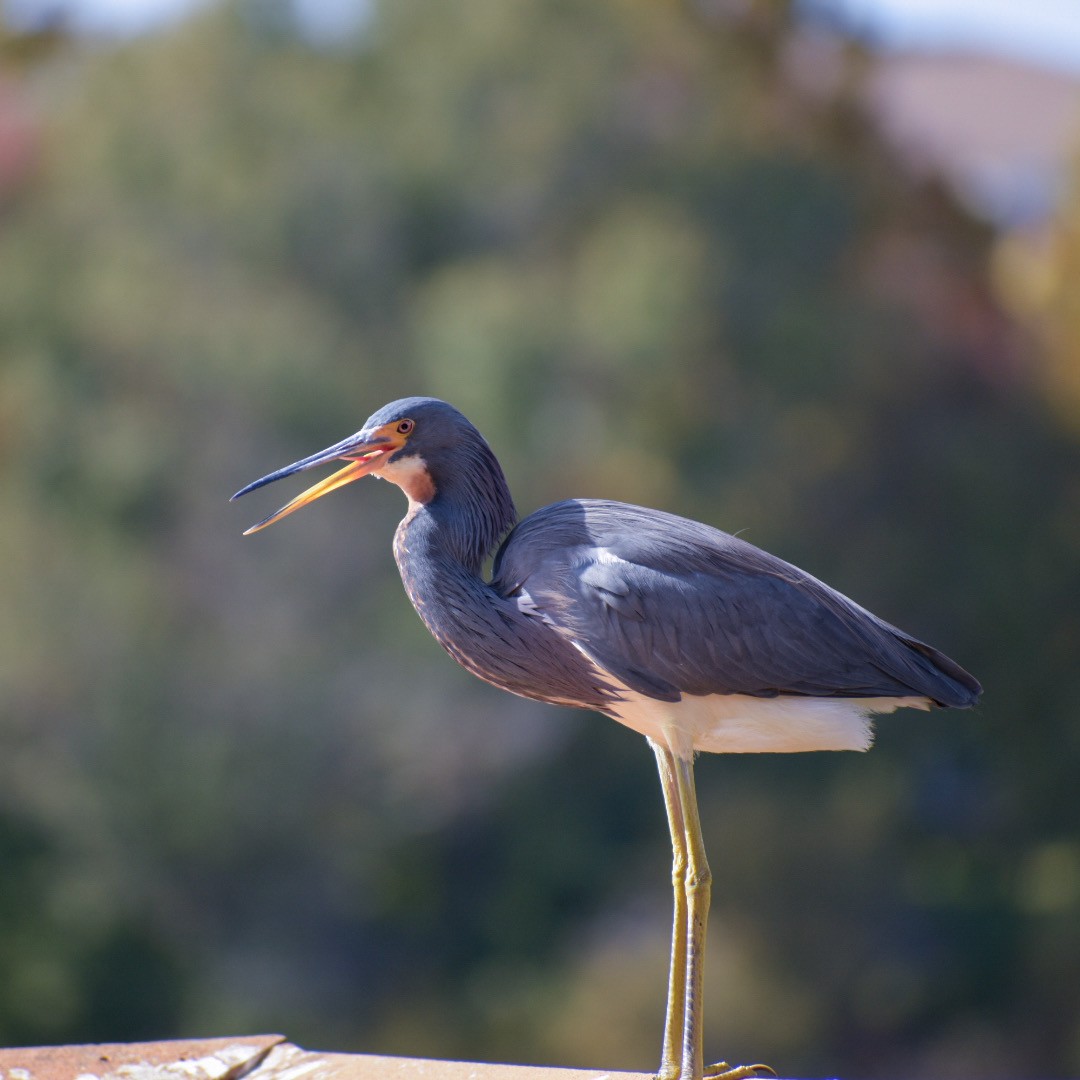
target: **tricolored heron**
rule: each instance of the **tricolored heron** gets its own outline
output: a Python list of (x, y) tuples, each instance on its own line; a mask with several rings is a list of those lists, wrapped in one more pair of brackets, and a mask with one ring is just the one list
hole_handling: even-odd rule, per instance
[[(729, 534), (668, 513), (611, 501), (569, 500), (543, 508), (519, 523), (503, 471), (481, 433), (455, 408), (437, 399), (411, 396), (374, 412), (357, 434), (247, 485), (233, 499), (279, 479), (338, 459), (349, 463), (250, 529), (254, 533), (337, 488), (371, 473), (399, 485), (408, 499), (408, 511), (394, 535), (394, 555), (407, 593), (424, 623), (447, 652), (470, 672), (511, 693), (541, 701), (599, 711), (646, 736), (656, 756), (673, 847), (674, 924), (659, 1080), (740, 1080), (768, 1070), (763, 1066), (702, 1065), (702, 976), (711, 880), (700, 827), (693, 772), (694, 752), (784, 752), (869, 749), (872, 737), (869, 715), (903, 707), (972, 706), (981, 692), (979, 682), (946, 656), (877, 617), (805, 572)], [(481, 568), (495, 551), (490, 581)]]

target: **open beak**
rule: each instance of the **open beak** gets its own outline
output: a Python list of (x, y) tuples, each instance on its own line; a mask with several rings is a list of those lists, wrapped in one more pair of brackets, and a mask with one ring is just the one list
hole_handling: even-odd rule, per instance
[(231, 497), (231, 501), (252, 491), (288, 476), (336, 460), (348, 460), (349, 464), (307, 489), (276, 511), (244, 532), (245, 536), (263, 529), (313, 501), (374, 471), (404, 445), (404, 439), (392, 430), (392, 424), (387, 427), (369, 430), (365, 429), (330, 447), (267, 475), (243, 488)]

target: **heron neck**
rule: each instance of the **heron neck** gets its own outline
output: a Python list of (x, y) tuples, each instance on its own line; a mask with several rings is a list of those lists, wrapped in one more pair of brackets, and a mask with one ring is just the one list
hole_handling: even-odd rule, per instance
[(485, 561), (517, 520), (516, 510), (500, 466), (488, 447), (484, 444), (471, 449), (469, 460), (432, 476), (433, 497), (425, 503), (413, 507), (399, 527), (395, 540), (395, 555), (404, 575), (406, 562), (413, 564), (421, 556), (427, 561), (450, 562), (479, 577)]

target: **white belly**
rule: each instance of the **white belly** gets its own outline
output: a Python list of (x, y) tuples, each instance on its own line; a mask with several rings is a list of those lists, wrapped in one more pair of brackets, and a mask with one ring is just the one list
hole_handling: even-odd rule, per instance
[(928, 709), (931, 702), (922, 697), (822, 698), (791, 696), (761, 698), (738, 694), (699, 696), (684, 695), (680, 701), (672, 703), (650, 698), (628, 689), (623, 700), (610, 711), (616, 720), (686, 758), (696, 751), (723, 753), (796, 752), (827, 750), (869, 750), (873, 737), (870, 714), (886, 713), (905, 706)]

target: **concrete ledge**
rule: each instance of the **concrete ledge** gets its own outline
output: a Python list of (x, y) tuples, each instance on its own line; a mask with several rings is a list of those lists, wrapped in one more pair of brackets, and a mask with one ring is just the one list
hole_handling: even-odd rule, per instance
[(0, 1050), (0, 1080), (451, 1080), (649, 1080), (649, 1074), (456, 1062), (307, 1051), (288, 1042), (283, 1036), (265, 1035), (207, 1040), (26, 1048)]

